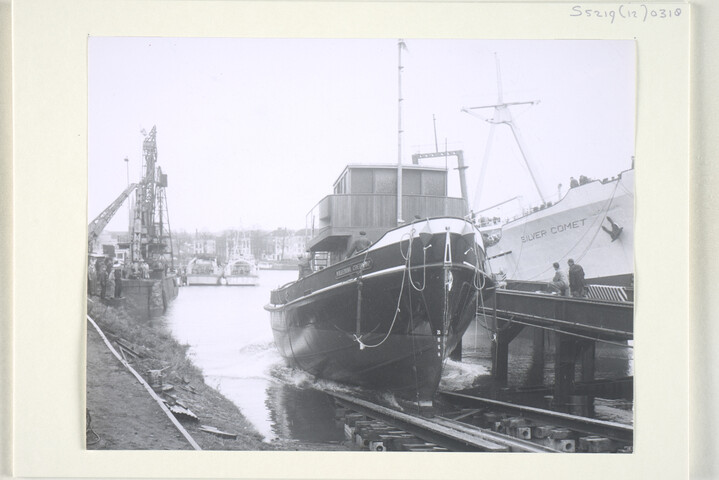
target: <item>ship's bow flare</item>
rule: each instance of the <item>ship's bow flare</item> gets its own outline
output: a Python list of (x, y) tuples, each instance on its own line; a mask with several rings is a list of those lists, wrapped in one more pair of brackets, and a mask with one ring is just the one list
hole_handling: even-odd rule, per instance
[(444, 363), (450, 353), (454, 351), (475, 315), (478, 303), (494, 287), (485, 269), (486, 258), (479, 233), (470, 222), (455, 217), (438, 217), (418, 221), (389, 231), (365, 251), (320, 269), (271, 293), (271, 303), (266, 307), (270, 312), (275, 342), (288, 363), (319, 377), (378, 390), (384, 390), (414, 401), (426, 401), (432, 397), (439, 383)]

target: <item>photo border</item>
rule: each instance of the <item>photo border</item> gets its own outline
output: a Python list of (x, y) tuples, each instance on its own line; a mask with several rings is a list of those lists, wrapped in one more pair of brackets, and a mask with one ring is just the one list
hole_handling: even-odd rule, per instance
[[(680, 8), (684, 14), (670, 19), (609, 21), (608, 17), (577, 15), (571, 3), (502, 4), (438, 2), (247, 2), (158, 0), (153, 1), (29, 0), (13, 4), (14, 163), (13, 167), (14, 305), (13, 459), (15, 475), (42, 477), (314, 478), (470, 478), (501, 473), (506, 478), (582, 476), (586, 478), (683, 478), (688, 472), (688, 434), (689, 160), (689, 6), (683, 3), (662, 4), (662, 8)], [(344, 452), (226, 452), (88, 451), (84, 449), (85, 338), (84, 303), (87, 232), (87, 38), (91, 36), (165, 36), (358, 38), (636, 39), (637, 49), (635, 370), (635, 452), (630, 455), (586, 455), (437, 454)], [(591, 3), (599, 11), (617, 10), (621, 4)], [(668, 269), (668, 249), (673, 257)]]

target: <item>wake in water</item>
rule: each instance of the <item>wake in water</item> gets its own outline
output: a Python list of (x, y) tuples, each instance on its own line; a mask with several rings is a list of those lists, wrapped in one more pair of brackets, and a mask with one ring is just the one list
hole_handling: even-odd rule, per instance
[(290, 386), (301, 390), (312, 389), (328, 392), (335, 392), (351, 394), (356, 394), (360, 391), (359, 387), (355, 387), (338, 383), (328, 380), (318, 378), (304, 371), (287, 366), (282, 363), (271, 366), (270, 374), (273, 380), (283, 385)]
[(271, 369), (276, 365), (283, 362), (272, 341), (263, 341), (248, 344), (238, 348), (234, 345), (224, 345), (220, 346), (214, 345), (205, 348), (211, 351), (203, 356), (202, 368), (205, 376), (220, 377), (232, 380), (271, 380)]
[(459, 362), (448, 359), (445, 364), (444, 369), (439, 388), (443, 390), (453, 391), (464, 390), (476, 386), (480, 378), (490, 374), (490, 370), (481, 364)]

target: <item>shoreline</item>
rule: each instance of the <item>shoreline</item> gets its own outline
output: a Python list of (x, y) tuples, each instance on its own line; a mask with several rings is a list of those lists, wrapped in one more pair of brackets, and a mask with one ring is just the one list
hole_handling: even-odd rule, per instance
[[(285, 450), (279, 442), (267, 443), (236, 406), (219, 392), (206, 384), (202, 373), (187, 357), (188, 345), (181, 345), (174, 339), (165, 325), (154, 319), (138, 319), (130, 315), (121, 301), (102, 302), (97, 296), (88, 298), (88, 316), (94, 320), (114, 347), (166, 403), (180, 413), (173, 414), (203, 450)], [(145, 388), (111, 352), (93, 326), (88, 323), (87, 334), (87, 361), (86, 404), (89, 423), (86, 436), (87, 448), (93, 450), (185, 450), (193, 448), (163, 411)], [(204, 426), (213, 427), (223, 433), (211, 433), (201, 430)], [(150, 370), (161, 370), (160, 374), (149, 374)], [(294, 449), (305, 449), (294, 444)], [(237, 435), (233, 439), (226, 434)]]

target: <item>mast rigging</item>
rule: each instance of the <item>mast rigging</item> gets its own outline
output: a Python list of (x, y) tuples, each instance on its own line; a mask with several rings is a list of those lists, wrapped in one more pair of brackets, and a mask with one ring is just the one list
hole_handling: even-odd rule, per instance
[[(504, 102), (503, 97), (500, 66), (497, 54), (495, 52), (495, 58), (497, 78), (498, 101), (494, 104), (472, 107), (463, 107), (461, 111), (477, 118), (479, 118), (490, 124), (490, 129), (486, 146), (480, 174), (479, 184), (475, 198), (475, 205), (479, 207), (483, 184), (496, 125), (505, 124), (509, 126), (520, 151), (522, 158), (537, 191), (542, 203), (546, 202), (528, 157), (527, 150), (520, 131), (511, 114), (510, 107), (520, 105), (534, 105), (540, 102), (537, 100), (533, 101), (513, 102)], [(474, 110), (490, 109), (494, 109), (494, 114), (492, 118), (487, 119), (477, 114)]]

